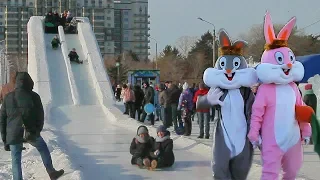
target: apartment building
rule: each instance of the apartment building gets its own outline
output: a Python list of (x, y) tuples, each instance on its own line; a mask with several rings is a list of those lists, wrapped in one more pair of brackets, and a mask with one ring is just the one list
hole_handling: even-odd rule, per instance
[(26, 26), (30, 16), (41, 16), (50, 11), (56, 11), (60, 13), (68, 9), (74, 16), (89, 18), (96, 36), (102, 55), (115, 56), (131, 51), (137, 54), (141, 60), (148, 57), (149, 43), (147, 36), (150, 29), (149, 27), (148, 0), (6, 0), (0, 2), (0, 40), (5, 39), (7, 54), (18, 54), (19, 57), (26, 57), (27, 49), (27, 39)]

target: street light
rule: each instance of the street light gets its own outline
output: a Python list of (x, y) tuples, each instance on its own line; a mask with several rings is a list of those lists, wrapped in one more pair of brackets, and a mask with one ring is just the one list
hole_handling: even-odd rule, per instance
[(152, 36), (148, 36), (144, 35), (147, 37), (148, 37), (156, 42), (156, 58), (155, 65), (156, 65), (155, 69), (159, 69), (157, 68), (157, 64), (158, 56), (157, 58), (158, 55), (158, 51), (157, 53), (158, 49), (157, 51), (157, 45), (158, 43), (156, 39), (151, 37)]
[(212, 46), (213, 52), (213, 68), (215, 65), (215, 59), (216, 61), (215, 52), (215, 41), (216, 37), (215, 33), (216, 35), (215, 30), (216, 29), (214, 24), (201, 18), (202, 17), (198, 17), (198, 19), (209, 24), (213, 26), (213, 48)]
[(121, 83), (120, 82), (120, 63), (118, 62), (116, 62), (117, 72), (117, 84)]

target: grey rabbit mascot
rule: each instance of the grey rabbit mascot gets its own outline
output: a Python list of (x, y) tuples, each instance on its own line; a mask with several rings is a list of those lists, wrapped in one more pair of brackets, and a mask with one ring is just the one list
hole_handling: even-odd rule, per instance
[(210, 89), (207, 95), (198, 98), (197, 103), (197, 109), (202, 109), (214, 106), (217, 106), (219, 117), (215, 131), (215, 138), (212, 149), (213, 151), (212, 168), (214, 180), (246, 180), (251, 167), (253, 154), (253, 146), (247, 138), (247, 134), (249, 130), (249, 126), (251, 114), (251, 110), (254, 99), (254, 95), (249, 87), (257, 83), (258, 79), (254, 68), (249, 68), (247, 63), (243, 55), (243, 51), (247, 44), (245, 41), (236, 41), (232, 43), (227, 33), (223, 28), (219, 32), (219, 51), (220, 55), (217, 60), (214, 68), (210, 68), (206, 69), (203, 75), (203, 81)]

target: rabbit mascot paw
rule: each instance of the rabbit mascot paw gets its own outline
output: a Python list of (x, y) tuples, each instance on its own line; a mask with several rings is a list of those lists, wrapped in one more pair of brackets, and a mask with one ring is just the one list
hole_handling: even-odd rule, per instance
[(230, 179), (235, 180), (246, 180), (252, 163), (253, 148), (247, 137), (249, 122), (251, 115), (251, 108), (254, 100), (254, 96), (250, 88), (253, 84), (257, 83), (257, 76), (254, 68), (249, 68), (245, 59), (243, 56), (243, 50), (247, 44), (245, 41), (236, 41), (232, 43), (226, 31), (222, 29), (219, 33), (220, 51), (220, 56), (217, 60), (214, 68), (209, 68), (205, 70), (203, 77), (204, 83), (211, 88), (207, 95), (198, 98), (197, 105), (197, 109), (207, 108), (211, 106), (216, 106), (219, 114), (219, 120), (216, 127), (213, 153), (212, 168), (215, 179), (221, 179), (226, 180)]
[(297, 113), (300, 109), (304, 109), (308, 110), (310, 108), (303, 108), (304, 105), (298, 88), (295, 83), (301, 80), (304, 75), (304, 68), (302, 64), (296, 60), (294, 53), (288, 46), (287, 41), (296, 22), (296, 17), (293, 18), (284, 26), (276, 37), (270, 15), (267, 11), (265, 16), (264, 25), (264, 34), (266, 42), (265, 49), (261, 58), (261, 62), (256, 69), (258, 77), (262, 83), (258, 89), (252, 109), (250, 130), (248, 137), (253, 144), (257, 143), (261, 132), (262, 144), (262, 162), (263, 160), (262, 180), (273, 180), (278, 179), (281, 167), (284, 173), (283, 179), (290, 180), (294, 180), (301, 166), (303, 160), (302, 141), (308, 142), (311, 135), (311, 128), (310, 123), (303, 121), (299, 121), (297, 117)]

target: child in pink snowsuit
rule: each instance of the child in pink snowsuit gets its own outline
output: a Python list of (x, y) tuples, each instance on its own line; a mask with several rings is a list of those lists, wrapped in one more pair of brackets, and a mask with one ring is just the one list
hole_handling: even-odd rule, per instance
[[(279, 177), (279, 173), (282, 167), (284, 174), (282, 179), (289, 180), (295, 179), (302, 164), (303, 159), (302, 144), (302, 140), (308, 145), (311, 134), (311, 127), (309, 123), (298, 122), (296, 119), (295, 107), (304, 105), (297, 86), (294, 82), (300, 81), (304, 75), (304, 68), (302, 64), (295, 60), (295, 56), (290, 48), (287, 47), (287, 41), (294, 26), (297, 18), (292, 18), (282, 29), (276, 38), (271, 20), (270, 14), (267, 11), (264, 24), (264, 32), (266, 43), (265, 50), (261, 59), (261, 63), (256, 70), (259, 79), (262, 83), (258, 89), (252, 109), (251, 123), (248, 137), (254, 147), (261, 145), (263, 167), (261, 180), (277, 180)], [(258, 140), (261, 135), (262, 142)]]

